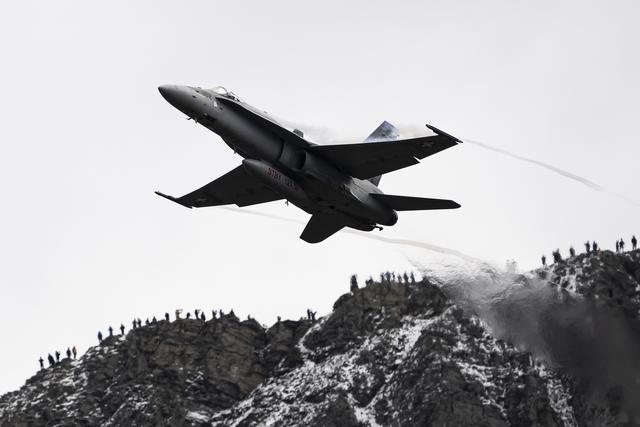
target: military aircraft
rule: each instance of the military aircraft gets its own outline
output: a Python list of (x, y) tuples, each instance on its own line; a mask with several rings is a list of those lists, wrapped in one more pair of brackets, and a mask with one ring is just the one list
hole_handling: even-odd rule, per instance
[(225, 143), (244, 158), (241, 165), (210, 183), (181, 197), (173, 197), (159, 192), (155, 193), (188, 208), (234, 204), (241, 207), (284, 199), (310, 214), (311, 218), (299, 238), (311, 243), (320, 242), (347, 226), (362, 231), (382, 230), (381, 225), (393, 226), (398, 220), (397, 211), (445, 209), (460, 208), (459, 204), (451, 200), (402, 196), (384, 194), (378, 187), (382, 175), (412, 165), (419, 164), (419, 160), (462, 142), (458, 139), (430, 125), (426, 125), (433, 135), (409, 139), (399, 139), (399, 131), (385, 120), (363, 143), (331, 145), (318, 145), (305, 139), (303, 132), (297, 129), (287, 129), (266, 113), (242, 101), (233, 93), (222, 87), (206, 89), (181, 85), (163, 85), (158, 88), (162, 96), (172, 105), (197, 123), (219, 135)]

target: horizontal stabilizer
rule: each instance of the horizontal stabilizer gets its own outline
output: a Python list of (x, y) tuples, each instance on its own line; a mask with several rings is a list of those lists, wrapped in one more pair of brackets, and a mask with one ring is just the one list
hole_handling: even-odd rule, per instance
[(454, 201), (445, 199), (424, 198), (416, 197), (392, 195), (373, 193), (369, 195), (379, 201), (388, 207), (397, 211), (422, 210), (455, 209), (460, 207), (460, 205)]

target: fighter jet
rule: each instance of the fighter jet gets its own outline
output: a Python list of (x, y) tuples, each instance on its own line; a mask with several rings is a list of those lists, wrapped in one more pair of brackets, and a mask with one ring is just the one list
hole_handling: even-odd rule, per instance
[(159, 192), (155, 193), (188, 208), (234, 204), (241, 207), (284, 199), (312, 215), (300, 238), (309, 243), (319, 243), (345, 227), (368, 231), (394, 225), (398, 219), (397, 211), (447, 209), (460, 208), (459, 204), (450, 200), (384, 194), (378, 187), (382, 175), (399, 169), (418, 164), (419, 160), (459, 144), (460, 140), (430, 125), (426, 125), (433, 135), (409, 139), (399, 139), (399, 130), (385, 120), (363, 143), (330, 145), (320, 145), (308, 141), (301, 130), (286, 128), (268, 114), (242, 101), (233, 93), (222, 87), (207, 89), (182, 85), (161, 85), (158, 92), (172, 105), (197, 123), (218, 134), (229, 147), (244, 158), (241, 165), (215, 180), (196, 190), (181, 197), (173, 197)]

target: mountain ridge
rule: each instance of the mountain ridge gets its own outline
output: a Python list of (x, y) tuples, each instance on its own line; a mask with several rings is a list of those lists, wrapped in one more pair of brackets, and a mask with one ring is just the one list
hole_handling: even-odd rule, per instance
[[(27, 425), (309, 425), (313, 426), (436, 425), (639, 425), (640, 415), (636, 413), (638, 372), (634, 346), (626, 348), (629, 358), (611, 358), (606, 352), (636, 336), (640, 309), (640, 251), (617, 254), (604, 251), (592, 255), (582, 254), (524, 275), (487, 272), (497, 282), (471, 295), (459, 291), (465, 286), (486, 286), (472, 281), (440, 283), (429, 276), (418, 282), (382, 279), (338, 297), (331, 313), (314, 322), (307, 320), (284, 320), (266, 329), (253, 319), (242, 321), (230, 314), (206, 321), (191, 319), (158, 322), (129, 331), (125, 336), (108, 337), (99, 345), (91, 348), (77, 361), (66, 359), (54, 367), (39, 371), (18, 390), (0, 396), (0, 426)], [(589, 358), (580, 359), (583, 343), (602, 346), (602, 351), (590, 350), (606, 363), (620, 365), (614, 369), (604, 366), (607, 375), (596, 376), (588, 371), (604, 368)], [(620, 342), (605, 337), (613, 330), (625, 330)]]

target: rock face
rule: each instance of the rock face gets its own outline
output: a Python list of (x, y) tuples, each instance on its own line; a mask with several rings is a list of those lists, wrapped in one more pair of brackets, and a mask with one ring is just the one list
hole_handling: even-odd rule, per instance
[[(466, 305), (441, 286), (426, 279), (418, 283), (376, 282), (339, 297), (331, 314), (316, 321), (282, 321), (267, 330), (252, 320), (241, 322), (232, 315), (205, 322), (191, 319), (156, 323), (130, 331), (125, 337), (110, 337), (75, 361), (66, 361), (37, 373), (19, 390), (0, 397), (0, 426), (55, 425), (236, 425), (385, 426), (427, 425), (460, 426), (638, 425), (640, 369), (621, 369), (604, 369), (606, 376), (590, 375), (557, 341), (567, 341), (549, 334), (542, 319), (555, 319), (550, 328), (580, 336), (584, 325), (551, 315), (597, 307), (597, 311), (577, 311), (590, 325), (585, 340), (592, 348), (607, 347), (606, 339), (597, 334), (599, 319), (617, 319), (608, 327), (626, 328), (624, 338), (640, 339), (637, 329), (640, 288), (640, 252), (621, 254), (604, 252), (562, 261), (545, 270), (511, 278), (513, 285), (490, 297), (490, 304)], [(553, 297), (536, 318), (529, 315), (519, 295), (535, 293), (540, 288)], [(508, 332), (508, 325), (536, 329), (532, 336)], [(630, 363), (625, 357), (618, 365)]]

